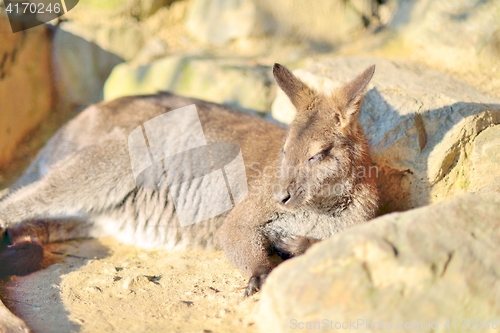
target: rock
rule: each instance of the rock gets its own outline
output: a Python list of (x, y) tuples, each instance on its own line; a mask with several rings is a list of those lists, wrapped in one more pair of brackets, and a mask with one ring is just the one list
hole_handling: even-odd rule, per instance
[[(444, 200), (458, 194), (479, 189), (493, 177), (500, 176), (499, 159), (477, 158), (470, 164), (476, 138), (483, 130), (500, 123), (500, 101), (484, 95), (473, 88), (446, 75), (419, 66), (378, 59), (353, 58), (338, 58), (316, 63), (306, 68), (295, 70), (296, 75), (315, 88), (326, 93), (353, 78), (374, 62), (378, 66), (368, 89), (360, 116), (360, 121), (371, 147), (372, 158), (378, 169), (378, 183), (382, 197), (381, 204), (383, 212), (408, 209)], [(272, 114), (278, 120), (288, 123), (293, 119), (295, 110), (282, 91), (278, 92), (272, 107)], [(477, 149), (493, 149), (495, 137), (484, 133)]]
[(256, 6), (253, 0), (194, 0), (188, 12), (186, 20), (186, 27), (195, 37), (204, 42), (215, 44), (223, 44), (233, 39), (244, 37), (251, 35), (258, 19)]
[(402, 46), (412, 49), (413, 57), (421, 59), (430, 64), (435, 64), (442, 68), (446, 68), (453, 71), (469, 70), (491, 65), (485, 63), (492, 62), (500, 66), (500, 61), (498, 57), (499, 52), (500, 30), (498, 24), (500, 20), (500, 2), (491, 0), (470, 2), (466, 0), (449, 1), (445, 0), (438, 0), (430, 2), (423, 0), (417, 1), (399, 1), (397, 8), (388, 26), (399, 33)]
[[(91, 33), (78, 23), (64, 22), (57, 28), (54, 38), (53, 46), (54, 70), (56, 74), (56, 78), (58, 93), (62, 100), (70, 104), (85, 105), (102, 101), (103, 97), (103, 87), (104, 83), (114, 66), (123, 61), (123, 59), (114, 53), (107, 50), (95, 43), (94, 37), (90, 37)], [(131, 39), (126, 45), (135, 45)]]
[(136, 20), (144, 20), (157, 12), (158, 10), (171, 4), (177, 0), (108, 0), (104, 1), (98, 0), (87, 0), (78, 2), (78, 11), (81, 13), (69, 13), (69, 19), (74, 21), (75, 17), (77, 21), (85, 20), (87, 19), (81, 16), (90, 16), (91, 20), (95, 20), (97, 16), (109, 18), (110, 21), (115, 21), (115, 22), (124, 17), (132, 17)]
[(85, 27), (78, 32), (87, 39), (93, 42), (103, 49), (125, 60), (131, 60), (137, 55), (145, 43), (146, 38), (144, 37), (144, 33), (139, 26), (125, 24), (119, 27), (101, 25), (97, 27)]
[[(279, 34), (297, 37), (310, 41), (312, 43), (322, 43), (337, 44), (348, 42), (366, 32), (366, 26), (375, 25), (379, 23), (372, 12), (375, 1), (367, 0), (320, 0), (316, 1), (300, 0), (289, 1), (285, 0), (265, 1), (267, 0), (255, 0), (260, 13), (266, 17), (275, 34)], [(380, 8), (384, 14), (382, 18), (383, 22), (388, 21), (390, 16), (385, 14), (387, 6), (383, 5), (375, 11), (380, 15)]]
[(130, 14), (134, 17), (141, 19), (145, 19), (157, 12), (161, 8), (169, 5), (175, 1), (175, 0), (133, 0), (128, 3)]
[(0, 145), (0, 168), (8, 165), (17, 146), (30, 130), (34, 129), (39, 123), (50, 111), (54, 103), (53, 97), (54, 89), (51, 77), (51, 63), (50, 36), (46, 26), (41, 26), (30, 29), (22, 33), (13, 34), (7, 17), (0, 13)]
[[(286, 0), (267, 1), (263, 0), (193, 0), (186, 19), (186, 27), (195, 37), (204, 42), (218, 45), (226, 43), (234, 39), (243, 38), (265, 34), (282, 35), (306, 40), (313, 44), (335, 44), (345, 42), (365, 32), (365, 28), (378, 15), (376, 22), (380, 22), (380, 15), (372, 13), (372, 1), (316, 0), (317, 1), (299, 0), (290, 1)], [(384, 22), (389, 20), (390, 15), (382, 15)]]
[(471, 160), (471, 173), (470, 182), (477, 188), (483, 188), (492, 184), (493, 177), (498, 177), (498, 171), (500, 163), (500, 126), (494, 126), (486, 129), (479, 134), (475, 139), (470, 160)]
[(131, 290), (144, 287), (148, 285), (150, 281), (146, 276), (139, 274), (138, 275), (132, 276), (125, 278), (122, 284), (123, 289)]
[[(99, 46), (100, 48), (121, 58), (127, 61), (132, 60), (140, 51), (149, 39), (151, 32), (148, 27), (130, 18), (115, 19), (109, 18), (108, 20), (101, 19), (107, 23), (100, 21), (94, 22), (88, 19), (79, 19), (74, 21), (64, 22), (58, 26), (60, 31), (69, 33)], [(98, 12), (93, 15), (99, 15)]]
[(496, 249), (500, 241), (500, 218), (498, 214), (500, 195), (496, 195), (488, 199), (478, 194), (465, 194), (450, 201), (402, 213), (393, 213), (352, 228), (314, 246), (304, 255), (290, 260), (277, 267), (269, 276), (262, 291), (258, 319), (262, 332), (293, 332), (299, 328), (318, 327), (328, 330), (347, 328), (362, 332), (369, 332), (382, 329), (404, 331), (448, 332), (444, 324), (462, 328), (462, 318), (470, 318), (465, 324), (484, 329), (495, 320), (498, 328), (500, 312), (500, 286), (497, 279), (500, 274), (500, 254)]
[(164, 42), (158, 38), (153, 38), (140, 50), (131, 63), (135, 66), (146, 65), (166, 55), (168, 49)]
[(27, 326), (21, 319), (16, 316), (5, 306), (0, 299), (0, 325), (3, 333), (14, 333), (31, 332)]
[(233, 106), (243, 109), (265, 112), (269, 109), (273, 94), (269, 67), (263, 66), (253, 66), (241, 61), (223, 60), (176, 56), (170, 56), (155, 61), (148, 65), (139, 67), (124, 63), (115, 67), (105, 85), (104, 92), (106, 100), (128, 95), (154, 93), (161, 90), (167, 90), (178, 94)]

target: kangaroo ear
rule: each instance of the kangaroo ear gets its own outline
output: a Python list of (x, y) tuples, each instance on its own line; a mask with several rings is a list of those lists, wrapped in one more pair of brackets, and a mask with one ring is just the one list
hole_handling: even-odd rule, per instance
[(345, 110), (345, 114), (348, 116), (356, 114), (360, 110), (362, 102), (364, 92), (366, 87), (372, 78), (375, 71), (375, 65), (373, 65), (368, 68), (361, 74), (353, 80), (342, 87), (340, 91), (344, 104)]
[(307, 105), (314, 96), (314, 92), (305, 84), (295, 76), (294, 76), (292, 72), (285, 67), (281, 65), (276, 63), (273, 68), (273, 74), (280, 88), (284, 91), (298, 111), (302, 108), (307, 106)]

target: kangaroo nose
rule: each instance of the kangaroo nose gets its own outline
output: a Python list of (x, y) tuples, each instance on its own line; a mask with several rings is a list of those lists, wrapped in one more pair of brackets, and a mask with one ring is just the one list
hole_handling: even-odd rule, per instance
[(291, 197), (290, 193), (287, 191), (283, 191), (285, 192), (275, 193), (275, 199), (282, 204), (286, 205), (289, 201), (290, 201)]

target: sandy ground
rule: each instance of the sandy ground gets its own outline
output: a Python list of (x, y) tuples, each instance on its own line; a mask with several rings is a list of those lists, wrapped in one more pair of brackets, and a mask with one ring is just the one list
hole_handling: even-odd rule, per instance
[(11, 278), (1, 284), (0, 295), (7, 307), (24, 320), (36, 332), (205, 332), (258, 332), (253, 317), (259, 295), (248, 298), (243, 297), (246, 278), (225, 259), (222, 252), (182, 252), (146, 251), (122, 244), (112, 239), (80, 240), (46, 246), (45, 268), (28, 276)]

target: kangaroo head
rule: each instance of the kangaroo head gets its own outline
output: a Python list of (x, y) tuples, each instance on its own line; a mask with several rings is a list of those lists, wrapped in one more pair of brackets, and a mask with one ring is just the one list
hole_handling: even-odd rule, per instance
[(274, 191), (275, 199), (286, 209), (293, 210), (304, 207), (320, 211), (328, 211), (347, 200), (358, 182), (355, 168), (367, 166), (369, 160), (366, 142), (357, 120), (362, 104), (365, 89), (374, 74), (375, 66), (371, 66), (356, 78), (328, 96), (315, 92), (296, 77), (285, 67), (275, 63), (273, 74), (280, 88), (287, 94), (297, 111), (296, 117), (292, 123), (281, 153), (281, 170)]

